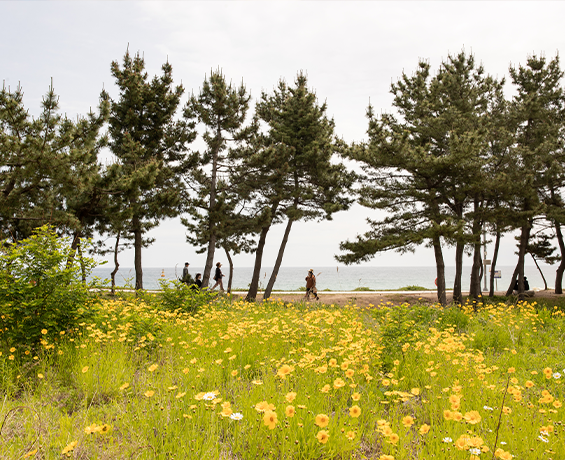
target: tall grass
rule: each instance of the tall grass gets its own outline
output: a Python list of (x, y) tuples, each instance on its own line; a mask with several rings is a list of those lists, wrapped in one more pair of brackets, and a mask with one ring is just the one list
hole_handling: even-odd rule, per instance
[(3, 397), (0, 403), (0, 459), (34, 458), (127, 459), (209, 458), (214, 459), (294, 458), (459, 459), (510, 459), (565, 458), (562, 403), (565, 362), (563, 347), (565, 316), (560, 308), (543, 308), (533, 303), (483, 305), (476, 312), (470, 307), (442, 309), (438, 306), (381, 304), (369, 309), (347, 306), (291, 304), (279, 300), (253, 304), (221, 298), (213, 299), (193, 314), (189, 308), (157, 308), (162, 303), (147, 299), (102, 300), (96, 318), (85, 324), (76, 339), (49, 344), (33, 357), (20, 352), (16, 344), (3, 349), (0, 358), (0, 384)]

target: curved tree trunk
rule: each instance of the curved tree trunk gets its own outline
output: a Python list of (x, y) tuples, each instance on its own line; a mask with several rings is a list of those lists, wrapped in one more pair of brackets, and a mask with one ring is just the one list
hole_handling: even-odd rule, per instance
[(456, 248), (456, 253), (455, 258), (456, 268), (454, 284), (453, 291), (453, 301), (461, 304), (463, 299), (462, 298), (462, 269), (463, 265), (464, 243), (461, 241), (457, 241)]
[(283, 257), (285, 248), (287, 243), (289, 234), (293, 223), (293, 220), (289, 218), (281, 244), (279, 250), (276, 261), (265, 291), (263, 298), (268, 299), (270, 295), (278, 274), (279, 269), (282, 262)]
[(541, 269), (537, 261), (533, 255), (531, 254), (530, 254), (541, 276), (544, 283), (544, 290), (548, 290), (547, 282)]
[(562, 232), (561, 227), (559, 222), (555, 222), (556, 234), (560, 250), (561, 256), (561, 260), (559, 265), (556, 271), (555, 292), (557, 294), (563, 294), (562, 285), (563, 275), (565, 271), (565, 245)]
[(113, 271), (111, 273), (111, 294), (114, 295), (115, 293), (115, 277), (117, 273), (119, 268), (118, 255), (119, 243), (121, 232), (122, 231), (118, 231), (116, 238), (116, 241), (114, 249), (114, 259), (115, 267)]
[(443, 306), (447, 305), (445, 285), (445, 266), (442, 251), (440, 237), (434, 235), (433, 240), (434, 253), (436, 262), (437, 284), (437, 294), (439, 303)]
[(142, 244), (142, 234), (140, 222), (138, 217), (134, 217), (132, 220), (132, 224), (134, 236), (134, 264), (136, 281), (135, 286), (135, 290), (143, 290), (143, 281), (142, 260), (141, 256)]
[(271, 218), (268, 223), (263, 227), (262, 227), (255, 256), (254, 270), (248, 292), (246, 297), (246, 301), (252, 302), (256, 300), (258, 290), (262, 259), (264, 246), (266, 241), (266, 236), (271, 226), (272, 220), (274, 218), (280, 202), (274, 202), (270, 210), (271, 214)]
[(496, 234), (494, 252), (491, 266), (490, 281), (489, 297), (494, 297), (495, 271), (497, 260), (500, 243), (501, 236), (501, 232), (497, 229)]
[(518, 261), (513, 279), (507, 291), (507, 295), (511, 295), (514, 288), (514, 286), (517, 276), (518, 282), (518, 295), (520, 300), (524, 300), (524, 264), (525, 260), (526, 248), (528, 243), (531, 230), (531, 224), (529, 221), (521, 227), (520, 242), (519, 244)]
[(227, 293), (231, 293), (233, 274), (234, 269), (233, 268), (233, 262), (228, 250), (224, 248), (226, 256), (228, 260), (229, 264), (229, 276), (228, 280)]

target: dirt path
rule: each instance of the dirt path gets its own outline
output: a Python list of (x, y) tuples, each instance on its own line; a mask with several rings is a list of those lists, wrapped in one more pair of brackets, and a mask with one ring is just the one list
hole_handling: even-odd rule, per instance
[[(333, 293), (319, 292), (320, 302), (327, 304), (343, 305), (354, 303), (359, 306), (377, 305), (381, 303), (392, 302), (395, 304), (403, 303), (407, 303), (411, 304), (419, 302), (432, 304), (437, 302), (437, 294), (435, 291), (401, 292), (353, 292)], [(298, 302), (304, 299), (304, 293), (280, 293), (274, 292), (271, 297), (273, 299), (280, 299), (289, 302)], [(552, 291), (539, 291), (535, 293), (534, 298), (562, 298), (564, 295), (557, 295)], [(452, 300), (452, 294), (448, 292), (446, 297), (449, 304)], [(505, 296), (505, 291), (494, 292), (498, 296)], [(468, 295), (468, 292), (463, 292), (464, 297)], [(316, 302), (312, 297), (310, 302)], [(258, 299), (263, 298), (258, 295)]]

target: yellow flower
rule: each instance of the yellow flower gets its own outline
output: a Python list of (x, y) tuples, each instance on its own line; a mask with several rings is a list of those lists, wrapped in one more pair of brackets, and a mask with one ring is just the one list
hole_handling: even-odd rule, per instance
[(144, 394), (147, 398), (148, 398), (152, 397), (155, 393), (155, 391), (151, 390), (146, 391)]
[(452, 411), (452, 416), (453, 420), (459, 422), (463, 419), (463, 415), (459, 412), (458, 411), (454, 411), (453, 413)]
[(277, 408), (272, 404), (270, 404), (266, 401), (261, 401), (263, 402), (257, 403), (255, 406), (255, 408), (258, 412), (262, 412), (273, 411)]
[(353, 369), (347, 369), (345, 373), (346, 377), (351, 378), (352, 378), (355, 372)]
[(319, 390), (324, 393), (328, 393), (332, 387), (328, 384), (325, 385)]
[(355, 405), (349, 409), (350, 416), (354, 418), (358, 418), (361, 414), (361, 409), (359, 406)]
[(411, 390), (411, 394), (415, 396), (418, 396), (420, 393), (420, 389), (418, 388), (412, 388)]
[(532, 388), (535, 384), (531, 381), (529, 380), (525, 382), (524, 385), (527, 388)]
[(390, 384), (390, 380), (386, 379), (383, 379), (381, 382), (383, 386), (389, 386)]
[(515, 373), (516, 371), (514, 367), (510, 367), (507, 372), (510, 373)]
[(354, 401), (359, 401), (361, 397), (362, 396), (358, 393), (356, 392), (352, 394), (351, 399)]
[(158, 364), (154, 364), (152, 365), (148, 368), (149, 372), (153, 372), (158, 368)]
[(14, 353), (16, 350), (16, 348), (14, 347), (12, 347), (8, 350), (12, 353)]
[(347, 439), (351, 441), (352, 440), (354, 439), (356, 435), (355, 432), (351, 431), (348, 431), (346, 434)]
[(38, 377), (39, 379), (43, 379), (44, 377), (44, 375), (40, 373), (38, 373)]
[(325, 414), (318, 414), (315, 419), (315, 424), (320, 427), (323, 428), (327, 426), (329, 422), (329, 417)]
[(185, 396), (186, 394), (186, 392), (180, 392), (174, 397), (177, 399), (179, 399)]
[(512, 459), (512, 455), (508, 452), (500, 448), (497, 448), (495, 452), (495, 455), (496, 457), (501, 459), (502, 460), (510, 460)]
[(428, 433), (430, 429), (430, 426), (426, 424), (424, 424), (420, 427), (419, 432), (419, 433), (423, 435)]
[(41, 332), (44, 336), (45, 335), (48, 333), (47, 329), (42, 329)]
[(469, 424), (476, 424), (480, 422), (481, 421), (481, 417), (478, 411), (470, 411), (465, 413), (464, 418)]
[(342, 387), (345, 386), (345, 382), (340, 378), (336, 378), (333, 384), (334, 388), (336, 388), (337, 389)]
[(316, 437), (321, 444), (326, 444), (329, 439), (329, 432), (325, 430), (322, 430), (317, 433)]
[(409, 416), (405, 416), (402, 420), (402, 425), (403, 423), (404, 427), (409, 428), (414, 424), (414, 420), (413, 417)]
[(288, 405), (285, 410), (285, 413), (287, 417), (294, 417), (295, 413), (295, 409), (294, 406), (290, 405)]
[(287, 402), (292, 402), (296, 398), (297, 394), (296, 392), (290, 392), (286, 394), (285, 398)]
[(189, 372), (189, 368), (185, 368), (181, 371), (185, 374), (187, 374)]
[(385, 454), (382, 454), (379, 458), (379, 460), (395, 460), (394, 456)]
[(453, 420), (453, 413), (449, 410), (444, 410), (443, 412), (443, 416), (445, 420)]
[(399, 438), (398, 434), (394, 433), (392, 433), (388, 438), (389, 442), (393, 444), (397, 444), (399, 440)]
[(263, 417), (264, 424), (272, 431), (275, 427), (278, 420), (275, 412), (269, 410), (267, 411), (266, 411)]
[(73, 451), (76, 446), (78, 443), (78, 441), (73, 441), (65, 447), (62, 451), (62, 453), (63, 455)]
[(38, 449), (34, 449), (36, 450), (33, 450), (29, 452), (26, 455), (25, 454), (23, 458), (27, 458), (35, 456), (35, 455), (38, 451)]
[(89, 367), (90, 366), (84, 366), (82, 369), (82, 373), (86, 373), (88, 371)]
[(294, 367), (285, 364), (279, 368), (277, 374), (281, 379), (286, 379), (286, 376), (290, 374), (294, 369)]
[(122, 384), (119, 388), (120, 390), (124, 390), (128, 388), (130, 385), (130, 384), (126, 382), (127, 383)]
[(506, 406), (504, 406), (502, 411), (503, 411), (504, 414), (509, 415), (511, 412), (512, 414), (512, 409)]

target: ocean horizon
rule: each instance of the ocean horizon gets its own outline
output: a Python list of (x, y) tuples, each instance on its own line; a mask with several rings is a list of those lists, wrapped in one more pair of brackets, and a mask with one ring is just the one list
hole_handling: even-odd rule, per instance
[[(368, 288), (372, 290), (395, 290), (411, 286), (418, 286), (428, 289), (435, 289), (436, 266), (420, 267), (337, 266), (331, 267), (281, 267), (274, 285), (274, 290), (293, 291), (305, 286), (305, 278), (309, 268), (313, 268), (316, 276), (318, 290), (349, 291), (359, 288)], [(143, 287), (149, 290), (160, 289), (159, 280), (175, 280), (181, 277), (183, 267), (143, 267)], [(232, 290), (247, 290), (252, 277), (253, 267), (234, 267), (234, 272), (232, 286)], [(122, 287), (135, 286), (135, 270), (131, 267), (120, 267), (116, 277), (116, 284)], [(495, 291), (507, 290), (515, 266), (500, 266), (495, 269), (501, 272), (501, 278), (495, 281)], [(526, 273), (531, 289), (544, 289), (544, 284), (541, 276), (535, 266), (526, 266)], [(109, 280), (113, 265), (107, 264), (94, 269), (92, 277)], [(556, 266), (542, 266), (550, 290), (554, 285)], [(260, 274), (260, 290), (267, 286), (273, 267), (262, 267)], [(469, 291), (471, 266), (463, 266), (462, 291)], [(452, 289), (455, 277), (455, 267), (446, 267), (446, 289)], [(224, 275), (224, 289), (228, 286), (229, 268), (225, 264), (222, 268)], [(203, 272), (203, 267), (191, 267), (189, 271), (192, 276)]]

